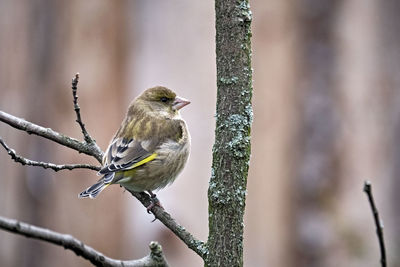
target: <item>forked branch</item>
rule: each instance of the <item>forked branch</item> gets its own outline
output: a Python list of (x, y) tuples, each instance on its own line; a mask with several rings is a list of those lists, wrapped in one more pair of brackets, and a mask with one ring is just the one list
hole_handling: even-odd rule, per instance
[[(0, 110), (0, 121), (6, 122), (8, 124), (13, 127), (27, 132), (30, 134), (34, 134), (41, 136), (78, 151), (86, 154), (91, 155), (100, 161), (103, 151), (98, 152), (93, 146), (61, 134), (52, 130), (32, 123), (11, 115)], [(157, 219), (173, 232), (191, 249), (203, 258), (207, 252), (206, 246), (203, 241), (201, 241), (193, 237), (185, 228), (180, 225), (163, 209), (156, 206), (151, 210)], [(146, 207), (150, 205), (150, 197), (144, 193), (130, 192), (134, 196)]]
[[(90, 136), (86, 130), (80, 114), (80, 109), (77, 102), (77, 88), (79, 73), (72, 79), (74, 109), (77, 117), (77, 121), (81, 128), (85, 141), (82, 142), (78, 140), (61, 134), (51, 129), (40, 126), (2, 111), (0, 111), (0, 121), (1, 121), (17, 129), (40, 136), (77, 151), (92, 156), (100, 162), (104, 153), (97, 145), (94, 139)], [(8, 219), (2, 218), (2, 224), (1, 228), (28, 236), (64, 246), (67, 244), (73, 249), (81, 249), (85, 246), (78, 240), (70, 236), (61, 234)], [(207, 253), (207, 247), (205, 243), (197, 239), (189, 232), (172, 218), (169, 213), (162, 208), (155, 206), (151, 210), (156, 218), (161, 222), (183, 241), (187, 246), (205, 260)], [(58, 165), (50, 163), (39, 162), (30, 160), (17, 155), (15, 151), (9, 147), (0, 139), (1, 144), (12, 158), (15, 161), (25, 165), (39, 166), (45, 168), (50, 168), (56, 171), (63, 169), (86, 168), (96, 170), (100, 167), (83, 164), (78, 165)], [(145, 193), (130, 192), (135, 197), (146, 207), (150, 206), (151, 201), (149, 196)], [(86, 254), (94, 250), (86, 246)], [(119, 265), (110, 265), (104, 264), (102, 259), (102, 266), (121, 266)], [(20, 233), (21, 224), (26, 231)], [(34, 228), (34, 235), (30, 231)], [(127, 265), (123, 262), (127, 266), (137, 266), (135, 265)], [(79, 256), (84, 253), (79, 254), (74, 250)], [(4, 225), (8, 225), (7, 229)], [(105, 259), (105, 257), (99, 254)]]

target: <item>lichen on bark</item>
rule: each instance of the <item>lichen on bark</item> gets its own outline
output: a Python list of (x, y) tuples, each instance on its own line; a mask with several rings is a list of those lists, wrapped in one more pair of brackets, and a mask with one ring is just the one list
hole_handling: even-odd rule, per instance
[(205, 261), (206, 266), (243, 266), (243, 218), (245, 206), (247, 181), (251, 147), (250, 140), (250, 133), (253, 116), (251, 103), (252, 93), (251, 41), (251, 25), (252, 15), (250, 9), (249, 2), (245, 0), (241, 1), (215, 0), (216, 18), (216, 46), (217, 68), (217, 102), (215, 140), (213, 152), (212, 172), (208, 191), (209, 203), (209, 236), (207, 244), (209, 253)]

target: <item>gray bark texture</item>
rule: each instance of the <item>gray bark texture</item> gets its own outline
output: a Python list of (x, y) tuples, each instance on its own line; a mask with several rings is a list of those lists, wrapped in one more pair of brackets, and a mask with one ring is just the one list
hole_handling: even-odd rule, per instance
[(250, 154), (250, 132), (252, 120), (252, 107), (251, 103), (252, 91), (251, 44), (251, 32), (250, 28), (252, 17), (248, 1), (215, 0), (216, 20), (216, 42), (217, 84), (218, 88), (217, 97), (215, 143), (213, 149), (212, 173), (210, 181), (208, 194), (209, 202), (209, 221), (208, 256), (205, 260), (207, 266), (243, 266), (243, 218), (245, 207), (246, 191)]

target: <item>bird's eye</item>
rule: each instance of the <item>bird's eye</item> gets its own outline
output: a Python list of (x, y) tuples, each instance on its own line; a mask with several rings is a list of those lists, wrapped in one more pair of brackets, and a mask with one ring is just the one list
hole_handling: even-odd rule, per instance
[(168, 100), (168, 98), (166, 97), (161, 97), (160, 101), (161, 100), (163, 102), (167, 102)]

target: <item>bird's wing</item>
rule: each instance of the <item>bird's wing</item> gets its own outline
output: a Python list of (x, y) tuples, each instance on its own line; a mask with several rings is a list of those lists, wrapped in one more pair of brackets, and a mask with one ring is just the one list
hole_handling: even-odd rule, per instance
[(105, 175), (105, 179), (110, 181), (103, 181), (106, 182), (111, 182), (115, 172), (132, 169), (144, 164), (150, 161), (154, 160), (157, 154), (149, 151), (143, 147), (147, 147), (147, 141), (135, 141), (134, 139), (120, 138), (116, 138), (109, 146), (107, 150), (105, 155), (103, 168), (97, 173), (100, 175)]

